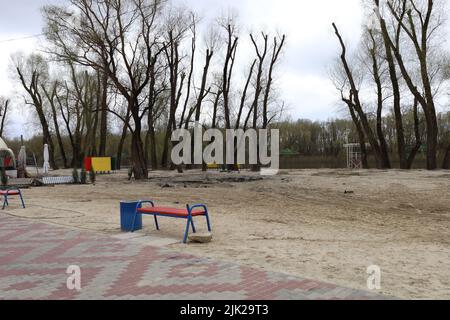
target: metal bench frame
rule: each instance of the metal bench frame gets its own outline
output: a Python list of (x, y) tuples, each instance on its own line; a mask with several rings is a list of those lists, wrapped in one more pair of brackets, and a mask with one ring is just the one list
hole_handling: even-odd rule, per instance
[(6, 210), (4, 209), (9, 206), (9, 203), (8, 198), (12, 196), (17, 196), (17, 194), (9, 194), (12, 193), (18, 193), (18, 195), (20, 198), (22, 205), (23, 209), (25, 209), (26, 208), (24, 200), (22, 193), (20, 189), (9, 189), (7, 190), (3, 190), (5, 193), (2, 194), (4, 199), (3, 204), (2, 210)]
[(138, 215), (152, 215), (154, 218), (156, 228), (159, 232), (160, 229), (158, 221), (158, 217), (167, 217), (172, 218), (183, 219), (187, 220), (187, 223), (183, 241), (184, 244), (186, 244), (189, 236), (190, 227), (192, 227), (193, 233), (196, 233), (196, 230), (194, 222), (193, 210), (198, 209), (203, 209), (204, 213), (200, 215), (196, 215), (196, 217), (199, 216), (199, 217), (204, 216), (206, 219), (208, 230), (210, 233), (212, 230), (209, 215), (208, 209), (206, 205), (202, 204), (198, 204), (193, 206), (188, 205), (186, 206), (188, 215), (184, 216), (180, 216), (157, 212), (139, 212), (139, 209), (142, 209), (144, 204), (151, 204), (151, 207), (148, 209), (155, 208), (154, 202), (150, 200), (145, 201), (139, 201), (136, 207), (135, 214), (133, 220), (132, 229), (134, 233), (136, 219)]

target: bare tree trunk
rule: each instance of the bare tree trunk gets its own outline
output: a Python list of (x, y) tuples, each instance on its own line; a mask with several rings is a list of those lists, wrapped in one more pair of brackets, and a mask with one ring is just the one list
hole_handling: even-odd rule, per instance
[(101, 105), (102, 104), (100, 124), (100, 137), (99, 156), (104, 157), (106, 154), (107, 132), (108, 122), (108, 101), (107, 103), (108, 95), (108, 75), (103, 72), (102, 77), (101, 85), (102, 95)]
[(98, 155), (97, 150), (97, 136), (99, 113), (99, 109), (96, 109), (94, 113), (94, 121), (92, 130), (91, 143), (90, 152), (90, 156), (96, 157)]
[(96, 109), (94, 113), (94, 121), (92, 130), (91, 147), (90, 155), (93, 156), (97, 156), (98, 154), (97, 143), (97, 139), (99, 120), (99, 114), (104, 111), (104, 106), (102, 106), (102, 98), (103, 100), (102, 92), (100, 84), (101, 84), (102, 78), (100, 72), (97, 72), (97, 81), (96, 102)]
[(393, 55), (389, 33), (385, 22), (382, 18), (380, 22), (382, 36), (385, 49), (386, 59), (389, 69), (389, 74), (393, 92), (393, 105), (395, 120), (397, 136), (397, 143), (398, 153), (400, 161), (400, 169), (406, 169), (411, 168), (412, 164), (408, 162), (408, 157), (406, 152), (405, 137), (403, 124), (403, 120), (401, 108), (401, 95), (396, 66)]
[(214, 130), (217, 126), (217, 120), (218, 110), (221, 94), (222, 96), (222, 92), (219, 87), (218, 90), (216, 94), (215, 93), (215, 97), (213, 105), (213, 114), (212, 123), (212, 127)]
[(413, 164), (417, 154), (418, 154), (422, 145), (422, 142), (420, 130), (420, 122), (418, 108), (418, 103), (417, 99), (415, 99), (414, 104), (414, 125), (415, 137), (416, 143), (414, 147), (411, 151), (407, 161), (407, 165), (406, 169), (412, 169)]
[(69, 168), (67, 159), (64, 146), (60, 132), (57, 113), (55, 105), (55, 98), (57, 94), (57, 83), (55, 82), (53, 86), (52, 93), (50, 94), (43, 86), (42, 88), (48, 100), (52, 110), (52, 113), (55, 130), (60, 151), (61, 156), (63, 160), (64, 169), (65, 168)]
[(169, 119), (166, 131), (162, 159), (162, 166), (167, 169), (169, 166), (169, 148), (171, 141), (172, 132), (177, 129), (176, 118), (176, 113), (178, 108), (179, 100), (180, 99), (184, 80), (186, 75), (182, 72), (181, 78), (181, 82), (178, 88), (178, 85), (180, 60), (179, 53), (179, 42), (174, 38), (173, 31), (169, 31), (169, 43), (164, 48), (167, 60), (170, 76), (170, 96)]
[[(179, 125), (180, 130), (181, 129), (185, 120), (185, 116), (187, 111), (190, 97), (191, 86), (194, 67), (195, 54), (196, 46), (195, 41), (196, 43), (196, 36), (194, 31), (194, 35), (192, 39), (191, 48), (191, 55), (190, 68), (187, 85), (187, 89), (185, 101), (181, 118)], [(188, 127), (189, 123), (191, 114), (190, 112), (188, 118), (186, 121)]]
[[(66, 94), (64, 104), (59, 95), (56, 96), (61, 114), (61, 118), (62, 117), (66, 127), (72, 148), (72, 150), (76, 150), (75, 143), (76, 145), (75, 139), (70, 126), (71, 118), (71, 116), (69, 106), (69, 90), (66, 83)], [(64, 107), (66, 108), (67, 114), (67, 116), (64, 111)], [(71, 164), (73, 167), (74, 163), (73, 158)]]
[(442, 166), (444, 170), (449, 170), (450, 168), (450, 144), (449, 144), (447, 149), (446, 152), (443, 163), (443, 166)]
[(229, 95), (230, 91), (231, 80), (234, 64), (237, 49), (238, 41), (238, 37), (234, 36), (234, 32), (233, 27), (229, 24), (227, 27), (227, 51), (225, 56), (225, 60), (223, 72), (222, 89), (224, 109), (225, 123), (225, 129), (231, 129), (230, 112), (230, 105), (229, 101), (230, 99)]
[[(383, 115), (384, 101), (383, 90), (378, 61), (377, 43), (371, 30), (369, 30), (369, 34), (371, 38), (372, 42), (372, 46), (369, 50), (372, 61), (372, 72), (376, 86), (377, 90), (377, 123), (376, 128), (378, 139), (380, 143), (380, 150), (381, 156), (383, 160), (385, 168), (391, 168), (391, 163), (390, 163), (388, 147), (385, 136), (383, 130)], [(398, 137), (401, 137), (400, 146), (400, 150), (404, 151), (404, 143), (403, 128), (401, 116), (401, 111), (400, 113), (400, 126), (397, 125)], [(401, 163), (403, 167), (404, 165), (403, 158), (404, 152), (401, 152)], [(398, 119), (398, 114), (396, 114), (396, 119)]]
[(127, 114), (125, 120), (129, 121), (127, 122), (129, 123), (125, 122), (123, 125), (123, 127), (122, 132), (117, 151), (117, 169), (120, 170), (122, 165), (122, 157), (124, 145), (128, 134), (129, 126), (130, 111), (128, 108)]
[(4, 130), (5, 126), (6, 116), (7, 118), (8, 109), (10, 101), (8, 100), (6, 100), (4, 104), (4, 106), (2, 106), (1, 112), (0, 116), (2, 117), (1, 121), (0, 130), (0, 137), (3, 137)]
[(266, 130), (269, 123), (268, 116), (268, 109), (269, 99), (271, 91), (271, 87), (273, 82), (273, 73), (276, 62), (277, 63), (280, 54), (285, 42), (286, 37), (287, 36), (283, 35), (279, 44), (278, 45), (278, 40), (275, 36), (274, 40), (273, 51), (272, 57), (270, 63), (266, 88), (264, 96), (263, 107), (263, 124), (262, 128)]
[(241, 98), (241, 100), (238, 115), (236, 122), (235, 129), (239, 129), (241, 124), (241, 120), (243, 112), (245, 106), (245, 102), (247, 97), (247, 92), (253, 75), (253, 71), (256, 64), (257, 60), (255, 59), (252, 64), (250, 68), (250, 69), (244, 89)]
[[(260, 50), (253, 36), (254, 35), (250, 35), (251, 39), (256, 51), (259, 61), (257, 76), (256, 81), (255, 95), (252, 107), (253, 113), (253, 129), (257, 131), (258, 125), (258, 107), (260, 95), (262, 91), (262, 78), (264, 63), (267, 54), (268, 44), (268, 35), (262, 34), (264, 42), (262, 53)], [(257, 164), (252, 165), (252, 171), (257, 172), (261, 169), (259, 161), (259, 144), (258, 142), (257, 151)]]
[(151, 127), (149, 129), (149, 138), (150, 148), (149, 153), (150, 151), (150, 157), (152, 168), (152, 170), (158, 170), (158, 157), (157, 152), (156, 135), (155, 128), (152, 119), (151, 123)]
[(138, 103), (135, 98), (129, 101), (130, 107), (129, 105), (128, 110), (132, 110), (131, 115), (134, 121), (134, 130), (130, 133), (132, 133), (131, 146), (131, 159), (133, 164), (134, 176), (136, 180), (148, 179), (148, 170), (144, 148), (144, 146), (141, 135), (142, 133), (142, 127), (140, 115), (133, 112), (133, 110), (139, 110), (135, 107)]

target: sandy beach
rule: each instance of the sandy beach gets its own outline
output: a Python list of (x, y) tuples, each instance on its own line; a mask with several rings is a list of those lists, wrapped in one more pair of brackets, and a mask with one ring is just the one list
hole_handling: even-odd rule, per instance
[[(74, 186), (37, 187), (24, 190), (28, 209), (22, 210), (15, 201), (5, 213), (49, 223), (114, 235), (120, 234), (119, 202), (123, 200), (152, 199), (160, 205), (184, 208), (185, 204), (206, 203), (211, 211), (214, 240), (208, 244), (180, 244), (185, 222), (172, 219), (160, 219), (161, 231), (156, 231), (151, 217), (144, 217), (145, 233), (154, 236), (179, 239), (179, 243), (170, 246), (173, 250), (248, 265), (359, 289), (367, 290), (367, 266), (378, 265), (382, 271), (382, 294), (405, 299), (450, 299), (450, 172), (402, 171), (298, 170), (281, 172), (278, 176), (264, 178), (248, 172), (237, 174), (193, 171), (182, 174), (171, 172), (153, 172), (149, 181), (141, 182), (127, 181), (126, 171), (99, 177), (96, 185)], [(198, 219), (197, 228), (205, 230), (205, 222)], [(55, 175), (70, 175), (70, 171), (57, 171)]]

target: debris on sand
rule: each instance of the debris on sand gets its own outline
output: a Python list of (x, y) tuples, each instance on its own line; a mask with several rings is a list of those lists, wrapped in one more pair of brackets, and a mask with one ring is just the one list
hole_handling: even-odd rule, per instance
[[(178, 187), (187, 188), (191, 187), (196, 188), (208, 188), (215, 185), (230, 183), (247, 183), (261, 181), (265, 179), (260, 176), (221, 176), (197, 175), (199, 176), (180, 177), (166, 178), (158, 183), (158, 186), (165, 188), (174, 188)], [(154, 181), (157, 179), (151, 179)]]
[(189, 240), (192, 242), (197, 243), (203, 243), (201, 244), (209, 243), (211, 242), (213, 237), (211, 233), (206, 233), (202, 234), (198, 233), (197, 234), (193, 234), (189, 236)]
[(173, 188), (176, 186), (168, 183), (164, 183), (166, 184), (160, 184), (161, 188)]

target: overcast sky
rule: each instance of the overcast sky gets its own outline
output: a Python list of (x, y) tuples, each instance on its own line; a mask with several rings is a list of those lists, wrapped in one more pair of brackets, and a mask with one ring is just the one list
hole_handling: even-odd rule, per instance
[[(287, 34), (287, 43), (284, 56), (278, 70), (280, 77), (277, 84), (281, 89), (282, 97), (289, 107), (292, 118), (307, 118), (313, 120), (322, 120), (342, 116), (335, 90), (328, 78), (327, 69), (338, 53), (338, 47), (331, 26), (332, 21), (337, 22), (348, 43), (357, 44), (360, 35), (361, 17), (360, 0), (318, 0), (312, 1), (296, 0), (175, 0), (187, 4), (207, 20), (218, 16), (232, 8), (238, 12), (244, 42), (248, 30), (263, 30), (272, 31), (279, 30)], [(39, 46), (39, 39), (35, 38), (11, 41), (7, 40), (32, 36), (42, 32), (42, 20), (39, 8), (47, 3), (64, 3), (66, 0), (0, 0), (0, 95), (13, 95), (17, 93), (17, 84), (12, 81), (8, 72), (11, 54), (18, 51), (32, 52)], [(25, 114), (20, 114), (27, 109), (23, 108), (11, 117), (7, 134), (12, 137), (28, 132)], [(20, 96), (15, 98), (15, 104), (24, 104)], [(246, 57), (245, 51), (240, 56)], [(244, 45), (241, 50), (247, 50)]]

